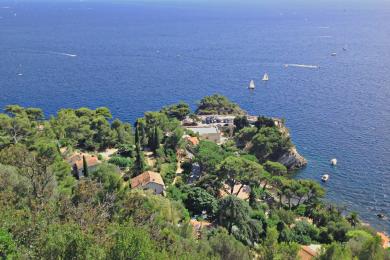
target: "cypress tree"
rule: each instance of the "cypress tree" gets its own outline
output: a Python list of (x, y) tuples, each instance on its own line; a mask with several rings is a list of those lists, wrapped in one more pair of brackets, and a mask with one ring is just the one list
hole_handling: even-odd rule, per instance
[(81, 179), (80, 178), (77, 166), (75, 165), (73, 165), (72, 169), (73, 177), (77, 180)]
[(160, 133), (158, 127), (154, 127), (151, 138), (150, 143), (150, 147), (155, 153), (158, 148), (159, 148), (161, 140), (160, 141), (161, 137), (160, 139)]
[(135, 127), (135, 142), (137, 145), (140, 141), (139, 131), (138, 124), (138, 120)]
[(138, 174), (142, 173), (145, 168), (145, 164), (143, 154), (140, 147), (140, 145), (139, 141), (136, 145), (136, 158), (134, 166), (135, 172), (135, 176), (140, 175)]
[(88, 167), (86, 159), (84, 155), (83, 156), (83, 172), (85, 177), (88, 177), (88, 173), (89, 175), (88, 171)]

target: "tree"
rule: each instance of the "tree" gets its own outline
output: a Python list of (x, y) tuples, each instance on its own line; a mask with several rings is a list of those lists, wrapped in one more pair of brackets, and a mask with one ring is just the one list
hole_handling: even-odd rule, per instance
[(149, 233), (145, 230), (135, 227), (131, 224), (115, 225), (110, 228), (113, 235), (112, 236), (113, 240), (112, 247), (109, 249), (108, 256), (109, 259), (129, 259), (140, 260), (159, 259), (163, 259), (169, 257), (161, 253), (160, 254), (157, 247), (150, 237)]
[(268, 118), (263, 116), (259, 116), (257, 119), (256, 123), (255, 121), (255, 126), (259, 129), (263, 127), (274, 127), (275, 125), (274, 120), (272, 118)]
[(176, 128), (166, 139), (164, 145), (165, 150), (170, 150), (168, 149), (175, 151), (181, 147), (183, 146), (183, 141), (182, 136), (183, 138), (184, 130), (181, 128)]
[(162, 132), (156, 125), (152, 134), (149, 139), (149, 146), (155, 153), (160, 146), (162, 138)]
[(0, 228), (0, 258), (3, 259), (13, 259), (16, 255), (17, 251), (16, 248), (16, 244), (14, 240), (13, 240), (11, 236), (7, 231)]
[(254, 127), (246, 127), (242, 129), (237, 133), (236, 132), (235, 139), (237, 143), (237, 146), (242, 148), (246, 146), (253, 138), (257, 133), (258, 131), (258, 129)]
[(28, 196), (29, 206), (34, 212), (36, 212), (43, 208), (46, 203), (51, 199), (54, 194), (55, 184), (55, 177), (52, 166), (56, 159), (57, 153), (57, 149), (54, 143), (41, 142), (37, 142), (34, 148), (34, 151), (29, 151), (26, 146), (21, 144), (13, 145), (0, 151), (0, 162), (9, 165), (17, 167), (19, 174), (28, 180), (31, 186)]
[(124, 157), (118, 156), (114, 156), (110, 158), (108, 162), (111, 164), (113, 164), (121, 168), (125, 168), (130, 167), (130, 168), (134, 165), (134, 161), (132, 159)]
[(384, 259), (385, 254), (384, 251), (382, 247), (382, 242), (381, 237), (377, 236), (376, 236), (371, 239), (369, 239), (364, 243), (361, 251), (359, 255), (359, 259), (375, 260), (379, 260)]
[(40, 246), (37, 251), (39, 258), (46, 259), (98, 259), (104, 257), (104, 251), (95, 242), (92, 235), (83, 233), (77, 225), (71, 224), (51, 224), (48, 228), (47, 232), (43, 232), (42, 234)]
[(348, 260), (352, 259), (352, 256), (350, 250), (346, 247), (342, 245), (336, 243), (332, 243), (331, 245), (327, 247), (325, 251), (323, 251), (319, 257), (320, 260)]
[(237, 185), (241, 185), (235, 195), (238, 195), (242, 188), (246, 185), (254, 185), (259, 182), (264, 171), (262, 166), (255, 162), (239, 157), (229, 156), (221, 162), (220, 167), (218, 171), (218, 179), (230, 187), (229, 193), (233, 195), (234, 193), (234, 187)]
[(330, 221), (327, 225), (328, 231), (326, 232), (332, 236), (335, 241), (342, 242), (346, 242), (347, 240), (347, 234), (348, 232), (351, 228), (350, 224), (344, 219), (340, 219), (342, 220), (336, 222), (332, 221)]
[(351, 225), (353, 227), (357, 226), (360, 222), (358, 216), (359, 215), (355, 212), (351, 212), (346, 218), (347, 220)]
[(219, 209), (217, 213), (217, 220), (220, 225), (224, 227), (228, 230), (229, 235), (232, 234), (234, 225), (235, 226), (239, 227), (248, 221), (249, 211), (250, 213), (250, 207), (242, 200), (234, 196), (227, 196), (220, 201)]
[(102, 164), (101, 164), (90, 174), (92, 179), (98, 181), (96, 182), (101, 183), (105, 191), (112, 193), (120, 190), (123, 184), (122, 179), (120, 173), (117, 168), (117, 167), (114, 166), (109, 164), (104, 163)]
[(16, 144), (22, 141), (26, 141), (27, 138), (34, 133), (33, 129), (32, 129), (30, 120), (28, 119), (27, 115), (23, 114), (17, 114), (16, 116), (12, 117), (4, 114), (0, 114), (0, 147), (4, 147), (12, 144)]
[(248, 116), (238, 116), (234, 118), (235, 132), (237, 132), (244, 128), (249, 126), (250, 125), (248, 120), (247, 117)]
[(146, 166), (145, 165), (145, 161), (143, 153), (143, 151), (141, 150), (139, 142), (136, 145), (136, 157), (135, 161), (134, 166), (135, 175), (133, 176), (136, 176), (140, 174), (144, 171)]
[(287, 169), (284, 165), (277, 162), (267, 161), (263, 164), (263, 166), (265, 170), (273, 175), (275, 175), (282, 176), (287, 174)]
[(211, 174), (216, 173), (218, 164), (225, 158), (225, 154), (221, 147), (214, 143), (209, 141), (200, 141), (199, 145), (196, 147), (195, 154), (195, 161), (199, 163), (201, 171), (205, 173)]
[(210, 115), (214, 114), (225, 115), (231, 114), (234, 115), (242, 115), (246, 113), (237, 105), (238, 104), (233, 103), (228, 99), (225, 97), (221, 95), (215, 94), (216, 95), (208, 96), (204, 97), (198, 104), (198, 109), (197, 107), (196, 113), (200, 115)]
[(302, 245), (308, 245), (313, 242), (311, 241), (315, 241), (318, 239), (319, 231), (315, 226), (305, 221), (298, 221), (295, 225), (292, 230), (293, 232), (293, 240), (298, 243)]
[(262, 162), (268, 160), (272, 160), (276, 161), (282, 154), (292, 147), (292, 144), (288, 136), (283, 135), (278, 128), (274, 127), (262, 127), (259, 131), (252, 139), (252, 145), (251, 152), (255, 154), (258, 159)]
[(262, 259), (268, 260), (272, 260), (277, 259), (277, 253), (278, 249), (277, 247), (278, 237), (278, 233), (276, 229), (274, 228), (268, 228), (267, 230), (266, 237), (261, 248), (261, 251)]
[(88, 177), (89, 173), (88, 169), (88, 165), (85, 157), (83, 154), (83, 173), (85, 177)]
[(190, 189), (188, 192), (187, 197), (184, 202), (185, 205), (188, 210), (194, 214), (198, 215), (202, 214), (202, 211), (206, 211), (208, 216), (209, 216), (213, 217), (216, 212), (218, 207), (217, 200), (203, 189), (198, 187), (197, 187)]
[(223, 229), (219, 229), (209, 238), (208, 242), (215, 253), (216, 252), (220, 257), (220, 259), (229, 260), (234, 260), (238, 259), (247, 260), (252, 259), (248, 249), (244, 245), (238, 241), (233, 237), (228, 235)]
[(106, 119), (111, 119), (112, 117), (112, 115), (110, 111), (107, 107), (100, 107), (95, 110), (95, 115), (97, 116), (101, 116), (105, 118)]
[(117, 148), (118, 147), (122, 145), (130, 145), (134, 144), (134, 141), (132, 133), (132, 128), (130, 124), (128, 123), (122, 123), (120, 120), (116, 119), (111, 123), (111, 128), (115, 134), (114, 137)]
[(181, 121), (185, 119), (187, 115), (188, 115), (192, 112), (191, 111), (188, 104), (183, 102), (178, 102), (180, 103), (169, 106), (165, 107), (160, 111), (166, 114), (169, 117), (175, 118)]

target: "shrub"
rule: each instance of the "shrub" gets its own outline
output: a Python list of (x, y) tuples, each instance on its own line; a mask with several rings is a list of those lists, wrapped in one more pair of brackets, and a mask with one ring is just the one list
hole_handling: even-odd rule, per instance
[(108, 162), (117, 166), (121, 168), (132, 167), (134, 165), (134, 161), (132, 159), (118, 156), (117, 156), (110, 158)]

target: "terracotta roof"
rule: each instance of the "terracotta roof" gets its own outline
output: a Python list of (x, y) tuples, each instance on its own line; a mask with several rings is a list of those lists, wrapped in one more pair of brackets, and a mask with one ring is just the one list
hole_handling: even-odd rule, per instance
[(77, 154), (73, 154), (69, 159), (68, 157), (68, 161), (72, 166), (75, 165), (76, 165), (78, 169), (84, 168), (83, 167), (83, 157), (84, 155), (88, 166), (88, 167), (92, 167), (97, 165), (100, 163), (97, 157), (89, 154), (83, 153), (75, 153)]
[(315, 245), (311, 245), (309, 246), (303, 245), (299, 251), (298, 253), (299, 259), (304, 260), (309, 260), (314, 259), (317, 255), (320, 248), (319, 246)]
[(132, 188), (136, 188), (139, 186), (144, 186), (149, 183), (152, 182), (165, 186), (165, 185), (160, 174), (155, 172), (149, 171), (147, 171), (131, 179), (131, 186)]
[(382, 245), (384, 249), (385, 249), (390, 247), (390, 241), (389, 237), (385, 234), (381, 232), (377, 232), (377, 236), (378, 235), (381, 237), (382, 241)]
[(189, 136), (188, 138), (187, 136), (187, 140), (193, 145), (198, 145), (199, 143), (199, 139), (197, 137), (193, 137)]

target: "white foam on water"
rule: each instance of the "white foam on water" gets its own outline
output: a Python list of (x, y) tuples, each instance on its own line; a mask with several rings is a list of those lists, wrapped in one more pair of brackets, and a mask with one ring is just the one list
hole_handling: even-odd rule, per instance
[(294, 67), (303, 68), (318, 69), (319, 67), (318, 65), (314, 65), (298, 64), (284, 64), (285, 67)]
[(332, 36), (328, 35), (324, 35), (322, 36), (317, 37), (319, 38), (334, 38)]
[(65, 56), (70, 57), (77, 57), (77, 55), (75, 54), (60, 52), (56, 52), (50, 51), (52, 52), (48, 52), (52, 54)]

